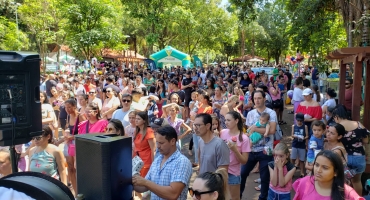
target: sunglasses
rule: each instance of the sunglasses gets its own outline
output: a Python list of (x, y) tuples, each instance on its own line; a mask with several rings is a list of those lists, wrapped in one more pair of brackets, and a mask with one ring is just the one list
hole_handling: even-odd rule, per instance
[(106, 92), (112, 92), (112, 90), (106, 90)]
[(122, 100), (123, 103), (130, 103), (132, 101), (130, 100)]
[(89, 92), (89, 94), (95, 94), (95, 92)]
[(350, 85), (350, 83), (345, 83), (345, 85)]
[(204, 194), (208, 194), (213, 192), (215, 191), (209, 191), (201, 192), (191, 189), (193, 188), (188, 188), (190, 196), (193, 197), (194, 197), (194, 194), (197, 200), (201, 200), (201, 195)]
[(37, 137), (33, 137), (32, 140), (40, 141), (41, 140), (43, 136), (35, 136)]

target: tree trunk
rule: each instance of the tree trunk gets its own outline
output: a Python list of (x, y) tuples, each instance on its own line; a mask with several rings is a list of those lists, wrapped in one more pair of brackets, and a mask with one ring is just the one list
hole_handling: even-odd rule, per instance
[(352, 47), (353, 45), (353, 41), (352, 26), (353, 13), (353, 9), (351, 4), (349, 4), (349, 14), (348, 29), (348, 47)]
[(243, 58), (242, 61), (243, 63), (242, 64), (244, 65), (244, 59), (245, 51), (244, 53), (245, 49), (245, 31), (243, 26), (242, 25), (241, 37), (242, 35), (241, 40), (241, 47), (242, 47), (241, 51), (242, 57)]

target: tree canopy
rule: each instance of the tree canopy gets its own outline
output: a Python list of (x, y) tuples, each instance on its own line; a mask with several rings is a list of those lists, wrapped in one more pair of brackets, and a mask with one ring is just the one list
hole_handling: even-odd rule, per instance
[[(276, 63), (284, 61), (286, 55), (295, 55), (296, 49), (300, 49), (302, 53), (316, 59), (323, 59), (327, 53), (337, 48), (353, 45), (357, 46), (367, 44), (367, 40), (361, 33), (367, 29), (369, 17), (362, 14), (364, 6), (369, 8), (369, 2), (364, 0), (275, 0), (271, 1), (261, 0), (228, 0), (227, 5), (221, 5), (222, 0), (209, 0), (205, 1), (189, 0), (154, 0), (148, 1), (124, 0), (18, 0), (2, 0), (0, 4), (0, 49), (7, 50), (25, 50), (38, 51), (44, 58), (49, 52), (57, 50), (63, 45), (67, 45), (78, 58), (85, 59), (101, 55), (102, 49), (125, 50), (130, 49), (147, 56), (169, 45), (191, 55), (197, 55), (205, 61), (208, 57), (210, 61), (227, 61), (233, 57), (238, 57), (244, 54), (258, 55)], [(17, 31), (16, 12), (19, 20)]]

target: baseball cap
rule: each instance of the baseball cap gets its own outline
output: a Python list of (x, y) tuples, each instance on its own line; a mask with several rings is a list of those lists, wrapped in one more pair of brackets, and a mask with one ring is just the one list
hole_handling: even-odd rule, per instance
[(304, 114), (300, 113), (297, 113), (295, 117), (296, 120), (299, 121), (304, 121)]
[(151, 127), (154, 128), (159, 128), (170, 124), (168, 123), (167, 119), (163, 118), (158, 118), (156, 119), (148, 125)]
[(303, 96), (310, 95), (313, 93), (311, 89), (309, 88), (305, 88), (307, 89), (304, 89), (302, 94)]

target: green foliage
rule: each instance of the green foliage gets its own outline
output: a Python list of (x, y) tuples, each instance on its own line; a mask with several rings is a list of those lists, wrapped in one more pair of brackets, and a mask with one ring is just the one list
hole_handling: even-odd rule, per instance
[(183, 6), (175, 8), (174, 18), (177, 25), (174, 31), (178, 33), (178, 35), (173, 42), (173, 44), (189, 54), (192, 55), (199, 49), (212, 49), (218, 51), (223, 51), (224, 45), (233, 45), (237, 37), (237, 33), (236, 32), (237, 28), (236, 24), (237, 20), (234, 15), (230, 15), (220, 8), (216, 2), (212, 1), (206, 2), (194, 0), (186, 2)]
[(292, 20), (292, 25), (289, 32), (294, 47), (299, 48), (303, 52), (311, 53), (310, 54), (313, 58), (324, 57), (326, 54), (334, 49), (344, 47), (346, 46), (346, 35), (343, 23), (340, 19), (340, 17), (333, 6), (335, 2), (332, 0), (301, 0), (299, 1), (288, 1), (288, 7), (292, 10), (290, 17)]
[(263, 3), (263, 0), (229, 0), (230, 4), (230, 6), (228, 9), (229, 11), (237, 13), (237, 15), (239, 19), (242, 23), (247, 22), (249, 22), (254, 20), (257, 18), (258, 14), (256, 11), (256, 4), (261, 3)]
[(65, 28), (67, 35), (68, 42), (74, 51), (78, 54), (83, 55), (86, 59), (90, 59), (93, 55), (93, 53), (104, 47), (109, 47), (114, 49), (117, 45), (120, 46), (124, 39), (119, 20), (119, 14), (123, 14), (119, 10), (121, 9), (119, 1), (101, 0), (81, 0), (75, 1), (65, 0), (66, 7), (63, 10), (64, 15), (68, 20)]
[(28, 48), (29, 46), (29, 40), (26, 34), (21, 31), (17, 31), (17, 27), (16, 23), (10, 21), (4, 17), (0, 17), (0, 49), (3, 50), (7, 50), (11, 51), (18, 50), (24, 50)]

